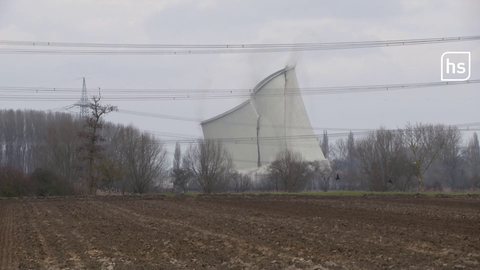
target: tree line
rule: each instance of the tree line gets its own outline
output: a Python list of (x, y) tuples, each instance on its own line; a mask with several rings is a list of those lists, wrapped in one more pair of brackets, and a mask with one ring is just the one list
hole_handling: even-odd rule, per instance
[(184, 154), (177, 142), (171, 167), (164, 143), (150, 134), (133, 127), (105, 122), (104, 116), (117, 109), (113, 106), (101, 104), (101, 97), (93, 97), (89, 105), (91, 115), (83, 119), (71, 114), (26, 110), (0, 110), (0, 196), (55, 195), (88, 194), (95, 195), (98, 189), (127, 193), (143, 193), (168, 189), (177, 192), (198, 191), (207, 193), (226, 192), (242, 192), (250, 190), (280, 191), (295, 192), (305, 190), (328, 190), (332, 189), (386, 191), (441, 190), (445, 188), (455, 190), (480, 189), (480, 147), (476, 132), (464, 144), (459, 129), (449, 126), (425, 124), (407, 124), (404, 128), (393, 130), (383, 128), (373, 131), (365, 137), (355, 138), (351, 131), (347, 139), (341, 139), (330, 143), (326, 131), (320, 144), (327, 161), (306, 161), (301, 154), (287, 149), (279, 152), (275, 161), (255, 173), (243, 173), (236, 171), (232, 157), (220, 142), (200, 139), (188, 147)]
[(275, 161), (268, 165), (264, 171), (248, 174), (242, 174), (234, 170), (231, 156), (218, 142), (202, 140), (188, 148), (182, 160), (180, 145), (176, 146), (172, 175), (174, 188), (182, 192), (191, 189), (199, 189), (208, 193), (225, 191), (268, 190), (295, 192), (306, 190), (327, 190), (331, 189), (385, 191), (415, 191), (432, 190), (441, 191), (445, 189), (456, 190), (480, 189), (480, 147), (476, 132), (464, 145), (460, 131), (456, 127), (418, 123), (408, 124), (403, 129), (389, 130), (383, 128), (373, 131), (365, 137), (356, 139), (351, 131), (346, 140), (340, 139), (329, 145), (328, 134), (324, 133), (320, 144), (327, 161), (306, 161), (300, 153), (286, 149), (278, 153)]
[(351, 132), (346, 140), (341, 139), (329, 146), (328, 150), (324, 151), (331, 161), (333, 170), (343, 176), (337, 184), (339, 189), (383, 191), (444, 190), (442, 189), (459, 190), (480, 189), (480, 149), (478, 137), (476, 133), (464, 143), (460, 132), (456, 127), (418, 123), (416, 124), (407, 124), (403, 129), (391, 130), (381, 128), (360, 139), (355, 139)]
[(66, 113), (25, 110), (0, 110), (0, 196), (23, 196), (36, 195), (41, 196), (83, 194), (95, 195), (98, 189), (115, 189), (121, 192), (142, 193), (154, 190), (167, 175), (169, 162), (166, 149), (163, 143), (151, 135), (131, 126), (127, 126), (105, 122), (103, 117), (110, 112), (116, 110), (114, 106), (100, 104), (101, 97), (93, 97), (89, 105), (91, 114), (85, 119)]

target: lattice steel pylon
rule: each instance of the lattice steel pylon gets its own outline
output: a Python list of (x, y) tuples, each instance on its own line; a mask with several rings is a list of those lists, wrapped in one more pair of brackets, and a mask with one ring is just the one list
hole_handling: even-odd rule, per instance
[(88, 116), (89, 112), (89, 107), (88, 102), (89, 104), (88, 98), (86, 85), (85, 78), (84, 76), (83, 81), (83, 85), (81, 98), (77, 103), (73, 104), (77, 106), (80, 108), (79, 116), (82, 118), (86, 118)]

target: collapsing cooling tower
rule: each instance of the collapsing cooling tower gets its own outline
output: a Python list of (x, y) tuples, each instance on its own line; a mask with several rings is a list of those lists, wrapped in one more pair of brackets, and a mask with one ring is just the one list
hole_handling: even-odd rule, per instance
[(324, 161), (325, 158), (315, 137), (306, 111), (298, 84), (295, 70), (287, 68), (274, 73), (263, 80), (255, 87), (249, 100), (226, 112), (201, 123), (205, 139), (220, 139), (227, 150), (231, 154), (237, 170), (244, 171), (251, 171), (274, 161), (278, 153), (286, 148), (296, 152), (300, 152), (306, 160), (311, 161), (315, 160)]

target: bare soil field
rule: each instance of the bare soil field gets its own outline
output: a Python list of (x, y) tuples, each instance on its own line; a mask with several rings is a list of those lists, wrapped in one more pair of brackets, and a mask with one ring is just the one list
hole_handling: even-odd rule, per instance
[(476, 196), (434, 197), (406, 195), (344, 197), (340, 196), (234, 195), (200, 196), (132, 196), (4, 199), (0, 200), (0, 269), (7, 269), (480, 269), (480, 198)]

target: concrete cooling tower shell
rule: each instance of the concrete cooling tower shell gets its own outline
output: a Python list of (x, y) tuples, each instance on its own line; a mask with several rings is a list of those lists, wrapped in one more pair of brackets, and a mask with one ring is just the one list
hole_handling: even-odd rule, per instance
[(201, 123), (205, 139), (219, 139), (232, 156), (237, 170), (244, 171), (253, 171), (274, 161), (279, 152), (286, 149), (301, 153), (306, 160), (311, 161), (315, 160), (324, 161), (325, 158), (316, 139), (307, 114), (299, 88), (295, 70), (291, 69), (283, 69), (274, 73), (263, 80), (255, 87), (249, 100), (226, 112)]

